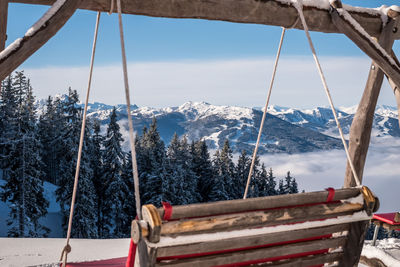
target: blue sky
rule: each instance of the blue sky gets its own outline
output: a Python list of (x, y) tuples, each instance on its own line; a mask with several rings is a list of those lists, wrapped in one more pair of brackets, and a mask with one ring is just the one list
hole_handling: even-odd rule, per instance
[[(130, 64), (130, 79), (134, 87), (134, 102), (140, 105), (155, 106), (179, 105), (188, 100), (209, 102), (215, 104), (251, 106), (262, 106), (264, 101), (265, 88), (268, 83), (281, 29), (277, 27), (200, 20), (155, 18), (129, 15), (124, 17), (124, 22), (128, 60)], [(38, 97), (42, 98), (49, 94), (61, 93), (71, 86), (83, 95), (90, 55), (96, 12), (78, 11), (57, 35), (21, 66), (30, 75)], [(317, 105), (326, 105), (320, 84), (315, 68), (309, 63), (313, 60), (303, 31), (291, 30), (287, 35), (282, 53), (283, 63), (278, 70), (277, 87), (281, 87), (272, 99), (272, 103), (286, 106), (309, 107)], [(323, 68), (330, 70), (328, 77), (333, 87), (339, 87), (337, 105), (355, 105), (364, 85), (369, 66), (369, 59), (353, 44), (342, 35), (313, 33), (312, 36), (322, 64), (328, 62)], [(114, 104), (122, 102), (124, 96), (109, 95), (110, 90), (122, 89), (122, 79), (119, 73), (121, 59), (116, 15), (103, 14), (100, 27), (93, 88), (93, 100)], [(23, 35), (28, 28), (49, 8), (42, 6), (10, 4), (8, 24), (8, 43)], [(370, 7), (378, 7), (383, 4), (390, 5), (399, 1), (342, 1), (347, 4)], [(317, 94), (294, 95), (294, 100), (288, 98), (300, 83), (300, 90), (318, 90)], [(382, 103), (394, 105), (391, 94), (384, 94)], [(348, 100), (343, 97), (356, 83), (357, 88)], [(309, 70), (310, 76), (301, 81), (301, 70)], [(108, 80), (96, 83), (96, 78), (101, 80), (107, 72), (111, 75)], [(154, 94), (159, 95), (161, 99), (154, 100)], [(400, 52), (399, 45), (395, 44), (395, 50)], [(343, 62), (357, 62), (350, 65)], [(344, 77), (340, 82), (336, 77)], [(354, 74), (348, 75), (352, 69)]]

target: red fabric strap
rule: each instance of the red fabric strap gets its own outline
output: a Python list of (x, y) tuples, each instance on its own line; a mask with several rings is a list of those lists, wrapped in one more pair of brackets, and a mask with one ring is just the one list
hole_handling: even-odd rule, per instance
[(330, 202), (334, 200), (333, 199), (335, 195), (335, 189), (331, 187), (324, 189), (328, 191), (328, 196), (326, 202)]
[(171, 219), (173, 209), (171, 204), (168, 202), (166, 202), (162, 201), (162, 205), (164, 209), (164, 213), (163, 220), (166, 220), (167, 221)]

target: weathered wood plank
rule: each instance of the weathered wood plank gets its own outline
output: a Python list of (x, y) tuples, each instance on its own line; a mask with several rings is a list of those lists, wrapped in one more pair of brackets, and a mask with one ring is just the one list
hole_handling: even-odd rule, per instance
[[(134, 14), (151, 16), (155, 17), (186, 18), (216, 20), (243, 23), (250, 23), (290, 27), (296, 20), (297, 16), (297, 12), (294, 7), (290, 4), (274, 0), (177, 0), (122, 0), (122, 11), (127, 14)], [(319, 8), (310, 6), (306, 1), (304, 4), (304, 13), (308, 26), (311, 31), (315, 31), (331, 33), (339, 33), (338, 29), (331, 23), (329, 12), (329, 8)], [(371, 36), (380, 36), (382, 21), (380, 16), (374, 9), (365, 9), (366, 13), (359, 10), (351, 10), (350, 13), (362, 26)], [(78, 8), (98, 11), (110, 11), (110, 0), (84, 0)], [(50, 5), (55, 2), (53, 0), (11, 0), (11, 2)], [(294, 27), (303, 28), (300, 23)]]
[[(7, 37), (7, 26), (8, 8), (8, 0), (0, 0), (0, 52), (5, 48), (5, 44)], [(0, 80), (1, 82), (1, 78)]]
[[(384, 76), (384, 72), (378, 66), (377, 62), (372, 62), (366, 86), (362, 97), (352, 123), (350, 131), (349, 146), (349, 154), (359, 177), (362, 183), (363, 172), (370, 141), (371, 130), (377, 101), (380, 91)], [(398, 22), (393, 20), (385, 26), (379, 39), (379, 43), (386, 51), (390, 51), (394, 42), (393, 35), (393, 29), (398, 26)], [(332, 14), (333, 20), (342, 30), (346, 28), (347, 34), (357, 39), (363, 40), (363, 42), (369, 42), (354, 34), (354, 30), (345, 22), (341, 19), (337, 13), (333, 12)], [(344, 187), (351, 187), (356, 185), (349, 163), (347, 164), (344, 185)], [(376, 57), (377, 52), (372, 48), (372, 51), (368, 50), (368, 53)], [(400, 77), (400, 72), (395, 75)], [(385, 60), (379, 59), (381, 63)]]
[(20, 40), (19, 44), (14, 47), (11, 50), (7, 51), (7, 47), (3, 52), (0, 53), (0, 80), (2, 80), (6, 77), (16, 68), (41, 47), (52, 37), (56, 34), (74, 13), (79, 6), (82, 0), (70, 0), (64, 2), (62, 6), (58, 8), (56, 12), (51, 17), (50, 15), (42, 28), (32, 34), (26, 35)]
[(281, 263), (271, 263), (259, 264), (256, 266), (268, 266), (287, 267), (302, 267), (317, 266), (320, 264), (326, 263), (330, 263), (341, 260), (342, 254), (340, 251), (339, 253), (335, 252), (335, 253), (316, 255), (289, 260), (280, 262)]
[(242, 262), (258, 259), (265, 259), (280, 256), (285, 256), (305, 252), (321, 250), (338, 247), (344, 245), (345, 241), (345, 237), (339, 237), (339, 238), (319, 240), (317, 241), (311, 241), (268, 248), (263, 248), (251, 250), (232, 253), (227, 253), (220, 255), (216, 255), (200, 257), (167, 262), (160, 262), (155, 265), (157, 266), (172, 266), (176, 267), (183, 266), (199, 267), (212, 266)]
[(167, 222), (162, 224), (161, 229), (161, 236), (170, 236), (205, 233), (211, 233), (229, 229), (230, 230), (234, 230), (285, 224), (297, 222), (302, 222), (314, 220), (330, 218), (342, 215), (349, 215), (364, 208), (362, 204), (344, 203), (329, 203), (312, 206), (276, 209), (265, 211), (247, 212), (243, 213), (222, 215), (211, 217), (199, 218)]
[[(263, 197), (223, 201), (177, 206), (173, 206), (173, 211), (171, 217), (172, 220), (184, 218), (190, 218), (241, 212), (250, 211), (262, 210), (280, 207), (289, 207), (291, 206), (325, 202), (328, 196), (328, 191), (317, 191), (319, 192), (300, 193), (298, 194), (284, 195)], [(346, 199), (358, 196), (360, 194), (360, 190), (356, 188), (347, 188), (345, 189), (339, 189), (335, 191), (334, 201)], [(158, 211), (162, 219), (164, 215), (164, 209), (159, 207)]]
[(350, 224), (350, 228), (347, 236), (347, 240), (345, 245), (343, 248), (344, 253), (342, 261), (340, 266), (347, 267), (352, 267), (357, 266), (360, 259), (361, 252), (363, 247), (365, 236), (369, 222), (367, 221), (363, 221), (359, 222), (355, 222)]
[(264, 245), (303, 239), (326, 235), (339, 232), (347, 231), (349, 228), (349, 224), (340, 224), (325, 227), (297, 230), (285, 232), (265, 234), (256, 236), (246, 236), (210, 242), (195, 243), (187, 245), (183, 245), (164, 247), (158, 247), (157, 256), (158, 258), (163, 257), (167, 257), (175, 255), (185, 255), (199, 253), (204, 253), (232, 249), (237, 249), (245, 247), (252, 247)]

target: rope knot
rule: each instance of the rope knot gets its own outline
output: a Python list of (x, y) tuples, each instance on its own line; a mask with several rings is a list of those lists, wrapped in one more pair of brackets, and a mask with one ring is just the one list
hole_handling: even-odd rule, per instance
[(70, 245), (68, 244), (66, 245), (65, 245), (63, 249), (61, 254), (60, 261), (62, 261), (64, 257), (64, 255), (67, 256), (67, 254), (71, 252), (72, 249)]

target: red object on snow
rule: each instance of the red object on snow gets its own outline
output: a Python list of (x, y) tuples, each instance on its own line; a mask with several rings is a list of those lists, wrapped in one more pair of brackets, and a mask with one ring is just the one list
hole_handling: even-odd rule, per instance
[(121, 257), (123, 258), (118, 258), (103, 260), (87, 262), (75, 263), (69, 263), (65, 266), (68, 267), (82, 267), (89, 266), (93, 267), (96, 266), (100, 267), (104, 266), (111, 267), (125, 267), (125, 265), (127, 258), (125, 257)]
[(399, 231), (400, 229), (400, 221), (398, 222), (395, 221), (395, 219), (396, 213), (383, 213), (379, 214), (375, 214), (373, 215), (373, 219), (378, 220), (391, 225), (395, 225), (395, 226), (399, 225)]
[(134, 267), (135, 259), (136, 249), (137, 245), (131, 240), (130, 239), (130, 244), (128, 257), (126, 259), (126, 267)]

